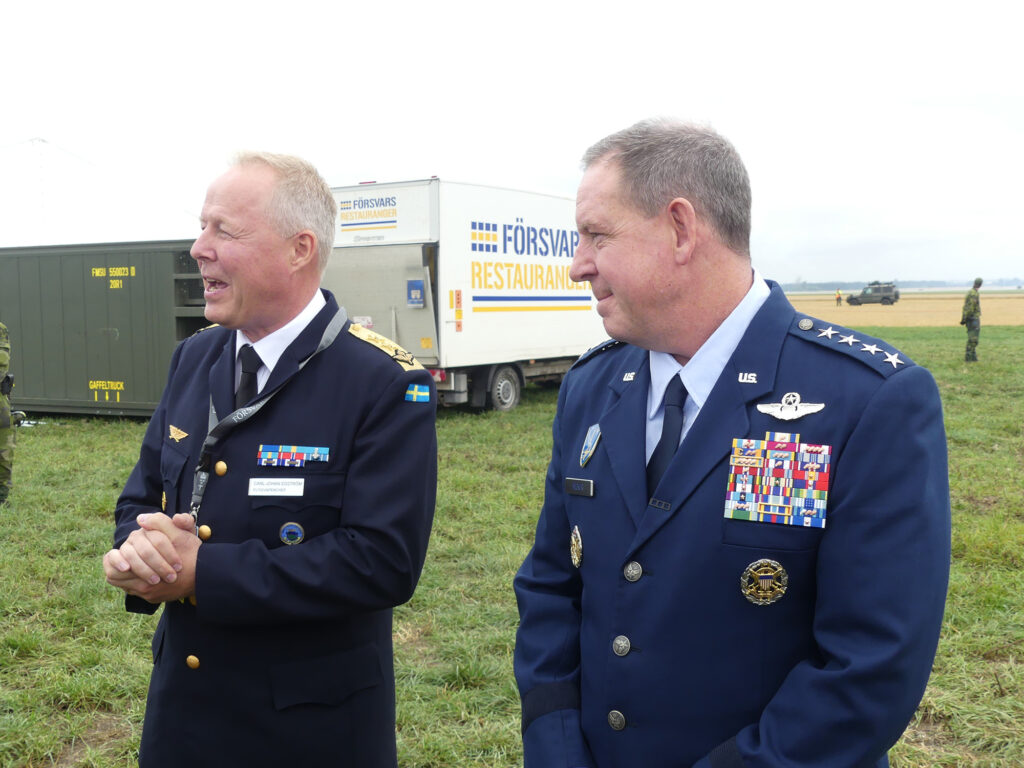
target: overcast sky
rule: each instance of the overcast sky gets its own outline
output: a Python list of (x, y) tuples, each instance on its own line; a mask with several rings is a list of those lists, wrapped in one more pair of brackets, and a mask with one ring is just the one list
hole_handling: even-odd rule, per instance
[(863, 2), (514, 2), (218, 2), (40, 2), (4, 4), (0, 49), (0, 245), (193, 237), (206, 186), (238, 148), (297, 153), (312, 161), (332, 185), (436, 177), (574, 196), (582, 151), (597, 139), (647, 116), (667, 116), (708, 123), (732, 140), (748, 164), (754, 195), (753, 259), (763, 275), (784, 281), (1024, 278), (1022, 225), (1024, 158), (1024, 65), (1019, 21), (1011, 3)]

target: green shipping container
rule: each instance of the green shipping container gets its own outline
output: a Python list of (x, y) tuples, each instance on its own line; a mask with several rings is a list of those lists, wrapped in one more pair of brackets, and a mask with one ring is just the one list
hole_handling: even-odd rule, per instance
[(205, 325), (203, 291), (197, 264), (188, 253), (193, 240), (52, 246), (0, 249), (0, 318), (9, 328), (12, 346), (11, 370), (15, 377), (12, 405), (28, 412), (56, 412), (113, 415), (150, 415), (156, 407), (164, 386), (168, 362), (177, 343)]

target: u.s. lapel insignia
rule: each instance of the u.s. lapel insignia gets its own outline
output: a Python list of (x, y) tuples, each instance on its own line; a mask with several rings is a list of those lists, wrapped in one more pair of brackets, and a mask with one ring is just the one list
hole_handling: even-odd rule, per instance
[(801, 402), (801, 396), (795, 392), (790, 392), (783, 395), (779, 403), (756, 404), (757, 410), (762, 413), (770, 415), (781, 420), (795, 420), (807, 415), (819, 412), (825, 407), (825, 403), (807, 403)]
[(583, 545), (581, 535), (578, 526), (574, 526), (570, 539), (570, 555), (572, 563), (577, 569), (581, 566), (583, 555)]
[(779, 600), (785, 594), (788, 584), (788, 575), (782, 565), (776, 561), (768, 559), (761, 559), (750, 564), (744, 571), (740, 580), (741, 591), (747, 600), (756, 605), (769, 605)]
[(169, 425), (169, 438), (174, 440), (176, 442), (180, 442), (183, 438), (187, 438), (188, 434), (182, 430), (173, 425)]
[(635, 372), (625, 372), (622, 381), (625, 382), (632, 382), (635, 377)]
[(579, 462), (581, 468), (585, 466), (592, 456), (601, 437), (601, 432), (599, 424), (594, 424), (589, 427), (581, 452)]

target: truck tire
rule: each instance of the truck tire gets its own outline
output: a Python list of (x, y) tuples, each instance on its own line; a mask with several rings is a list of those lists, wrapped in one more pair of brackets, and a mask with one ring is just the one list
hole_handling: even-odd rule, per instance
[(522, 384), (518, 372), (514, 366), (508, 365), (496, 366), (491, 377), (491, 381), (488, 391), (488, 407), (497, 411), (509, 411), (513, 409), (519, 404), (521, 397)]
[(851, 296), (848, 300), (848, 304), (851, 306), (857, 306), (861, 303), (859, 299), (852, 297)]
[(881, 304), (884, 305), (888, 306), (893, 304), (893, 300), (887, 297), (885, 297), (881, 299)]

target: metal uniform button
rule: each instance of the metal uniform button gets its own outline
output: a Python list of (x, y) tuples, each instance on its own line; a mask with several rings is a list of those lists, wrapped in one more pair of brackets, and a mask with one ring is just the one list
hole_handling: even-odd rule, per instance
[(609, 726), (616, 731), (621, 731), (625, 728), (626, 722), (624, 715), (619, 710), (613, 710), (608, 713), (607, 719)]
[(199, 526), (198, 531), (198, 535), (201, 540), (205, 541), (209, 539), (212, 535), (212, 529), (206, 524)]
[(642, 567), (637, 561), (631, 561), (623, 568), (623, 574), (627, 581), (632, 582), (636, 582), (641, 578), (643, 571)]
[(217, 461), (214, 468), (216, 474), (219, 476), (224, 476), (227, 472), (228, 468), (226, 462), (222, 461)]
[(188, 655), (186, 659), (186, 663), (189, 668), (194, 670), (199, 668), (200, 662), (197, 656), (193, 655)]
[(613, 651), (616, 655), (621, 657), (626, 655), (630, 652), (631, 644), (629, 638), (623, 635), (615, 637), (612, 644)]

